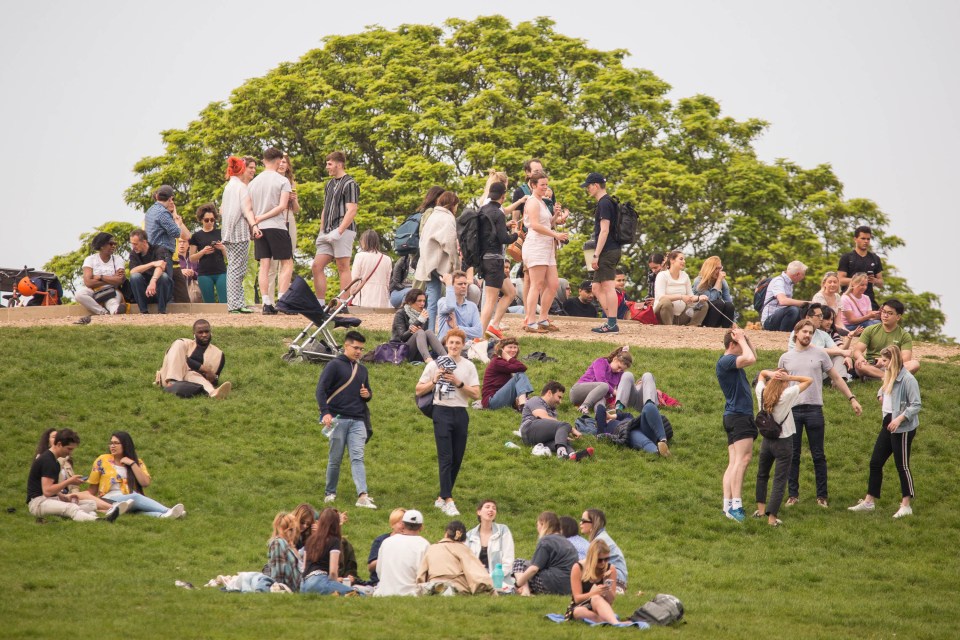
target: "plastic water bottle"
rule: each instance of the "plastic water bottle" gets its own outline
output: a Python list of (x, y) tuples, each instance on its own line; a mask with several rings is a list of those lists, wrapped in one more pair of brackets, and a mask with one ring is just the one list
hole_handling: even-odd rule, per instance
[(521, 447), (511, 441), (506, 441), (504, 447), (510, 449), (520, 449)]
[(334, 416), (329, 425), (322, 428), (321, 432), (325, 437), (330, 438), (338, 425), (340, 416), (339, 414)]
[(496, 564), (492, 573), (492, 579), (493, 585), (495, 589), (501, 589), (503, 586), (504, 574), (502, 564)]

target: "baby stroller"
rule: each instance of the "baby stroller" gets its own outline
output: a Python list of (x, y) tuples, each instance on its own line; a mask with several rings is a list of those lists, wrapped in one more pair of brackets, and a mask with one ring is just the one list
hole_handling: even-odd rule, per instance
[(328, 306), (321, 304), (303, 278), (296, 275), (289, 288), (277, 301), (277, 308), (283, 312), (301, 314), (311, 321), (292, 342), (282, 359), (287, 362), (305, 361), (327, 363), (342, 353), (342, 349), (333, 336), (330, 328), (352, 328), (361, 325), (361, 319), (352, 317), (338, 317), (356, 295), (356, 291), (347, 298), (342, 300), (344, 292), (351, 290), (360, 279), (353, 280)]

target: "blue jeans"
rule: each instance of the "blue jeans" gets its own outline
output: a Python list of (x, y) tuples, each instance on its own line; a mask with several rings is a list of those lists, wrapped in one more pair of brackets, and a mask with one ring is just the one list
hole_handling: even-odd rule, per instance
[(784, 306), (771, 313), (763, 323), (763, 329), (770, 331), (775, 331), (788, 332), (792, 331), (801, 318), (801, 307), (791, 306)]
[(332, 579), (326, 574), (314, 574), (302, 581), (300, 589), (300, 593), (315, 593), (325, 595), (336, 593), (344, 594), (356, 591), (351, 587)]
[(489, 399), (488, 409), (497, 409), (512, 406), (519, 395), (524, 394), (529, 395), (533, 393), (532, 383), (524, 372), (519, 372), (512, 375), (509, 381), (502, 387)]
[(399, 290), (390, 292), (389, 299), (390, 303), (394, 309), (398, 309), (402, 306), (406, 294), (410, 291), (411, 287), (405, 287)]
[(875, 319), (871, 319), (858, 324), (844, 324), (845, 328), (849, 331), (853, 331), (860, 327), (866, 328), (873, 325), (880, 323), (880, 320)]
[(436, 319), (439, 300), (442, 294), (441, 282), (438, 276), (434, 274), (431, 278), (425, 285), (425, 293), (427, 300), (427, 309), (429, 316), (429, 323), (427, 328), (436, 333)]
[(226, 294), (226, 273), (211, 275), (202, 275), (198, 276), (198, 284), (201, 291), (204, 303), (226, 303), (227, 299)]
[(364, 461), (364, 452), (366, 436), (366, 430), (363, 420), (341, 417), (337, 426), (330, 438), (330, 448), (326, 473), (326, 481), (325, 494), (336, 494), (341, 464), (345, 449), (349, 452), (352, 476), (356, 487), (357, 495), (367, 493), (367, 488)]
[(158, 517), (170, 509), (166, 506), (140, 493), (135, 493), (123, 494), (118, 491), (105, 494), (102, 498), (107, 501), (115, 503), (124, 502), (130, 500), (134, 501), (131, 506), (129, 512), (141, 512), (148, 516), (154, 517)]
[(147, 306), (149, 301), (156, 301), (159, 313), (165, 313), (167, 305), (171, 300), (173, 292), (173, 284), (172, 277), (165, 273), (160, 276), (156, 283), (156, 295), (148, 298), (146, 294), (146, 290), (152, 277), (153, 269), (144, 272), (151, 275), (146, 275), (143, 273), (132, 273), (130, 279), (131, 287), (133, 291), (135, 300), (141, 313), (147, 313)]
[(793, 452), (788, 483), (788, 496), (793, 497), (799, 497), (799, 467), (802, 444), (802, 435), (806, 428), (809, 449), (813, 461), (817, 498), (828, 498), (827, 481), (827, 464), (824, 450), (825, 428), (825, 422), (821, 405), (815, 405), (805, 404), (793, 406), (792, 412), (796, 428), (796, 432), (793, 437)]
[(631, 430), (629, 434), (630, 448), (642, 450), (649, 453), (658, 453), (657, 441), (666, 440), (661, 414), (653, 401), (647, 401), (640, 412), (640, 426)]

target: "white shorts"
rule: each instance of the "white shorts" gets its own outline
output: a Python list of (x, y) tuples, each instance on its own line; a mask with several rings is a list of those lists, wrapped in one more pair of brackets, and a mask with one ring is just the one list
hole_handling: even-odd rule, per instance
[(316, 255), (323, 255), (332, 256), (335, 258), (351, 258), (353, 243), (356, 236), (356, 231), (350, 230), (346, 230), (337, 241), (332, 241), (324, 234), (318, 235), (316, 242)]

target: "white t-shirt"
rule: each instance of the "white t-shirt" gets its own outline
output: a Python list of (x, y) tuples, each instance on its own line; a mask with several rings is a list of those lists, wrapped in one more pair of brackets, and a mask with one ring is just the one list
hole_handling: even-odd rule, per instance
[[(799, 385), (794, 384), (783, 391), (777, 404), (774, 409), (773, 414), (774, 420), (781, 424), (781, 434), (780, 438), (792, 437), (796, 432), (795, 424), (792, 415), (792, 409), (799, 398)], [(762, 393), (765, 387), (765, 382), (761, 379), (758, 383), (756, 389), (756, 394), (758, 401), (758, 406), (763, 407)]]
[(221, 225), (222, 241), (231, 243), (248, 242), (250, 238), (250, 228), (243, 214), (242, 203), (248, 195), (248, 187), (238, 176), (232, 176), (228, 182), (223, 193), (221, 209), (222, 220)]
[(102, 261), (99, 253), (94, 253), (86, 258), (83, 263), (83, 268), (91, 268), (93, 276), (115, 276), (118, 269), (125, 269), (125, 260), (113, 254), (106, 263)]
[(376, 567), (379, 580), (377, 587), (374, 596), (401, 596), (417, 594), (416, 581), (421, 562), (430, 544), (426, 539), (418, 535), (401, 535), (392, 535), (384, 541), (380, 548)]
[[(282, 192), (291, 192), (292, 188), (288, 179), (275, 171), (267, 170), (256, 176), (248, 185), (249, 194), (251, 198), (253, 211), (256, 217), (262, 215), (279, 206)], [(259, 229), (279, 229), (286, 230), (286, 216), (282, 213), (258, 223)]]
[(663, 269), (657, 275), (655, 282), (655, 302), (658, 302), (661, 297), (665, 295), (674, 295), (678, 294), (688, 296), (693, 294), (692, 285), (689, 277), (687, 273), (682, 271), (677, 279), (673, 279), (668, 269)]
[[(461, 356), (454, 373), (457, 379), (464, 384), (464, 387), (480, 385), (480, 382), (476, 368), (472, 361), (464, 356)], [(464, 393), (464, 389), (453, 389), (451, 393), (441, 396), (437, 387), (434, 397), (434, 404), (439, 406), (452, 407), (467, 407), (471, 398)], [(432, 360), (425, 368), (419, 379), (418, 384), (431, 381), (437, 372), (436, 360)]]

